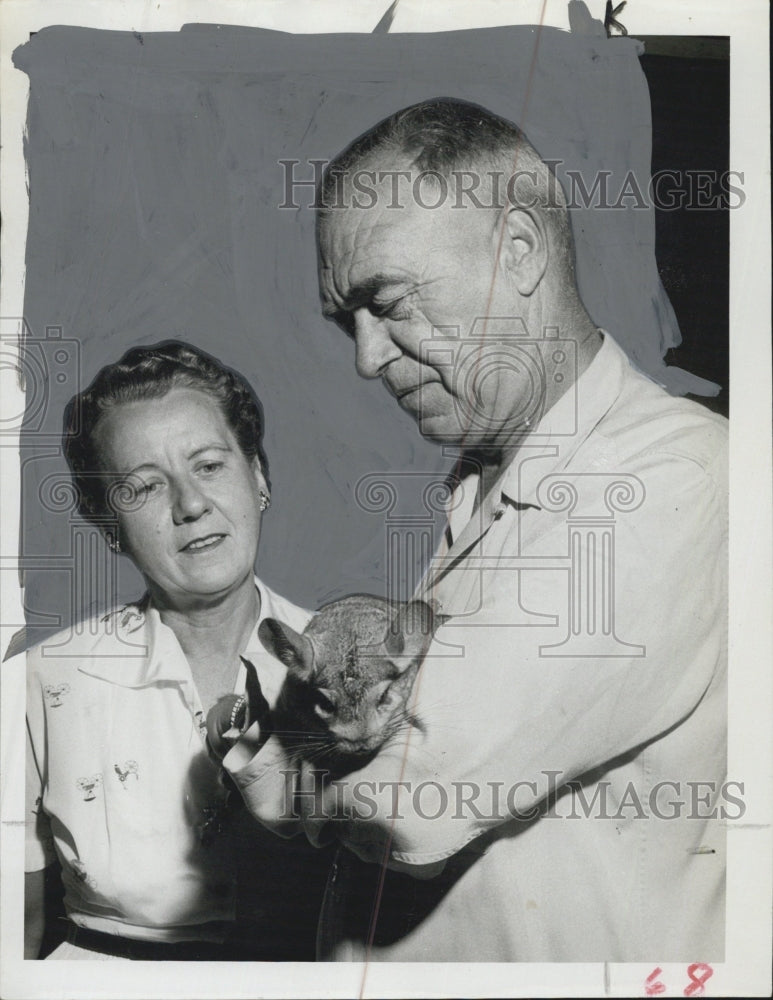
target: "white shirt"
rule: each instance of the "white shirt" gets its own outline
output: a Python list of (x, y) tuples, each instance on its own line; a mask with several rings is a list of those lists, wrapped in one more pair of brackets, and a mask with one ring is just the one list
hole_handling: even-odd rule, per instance
[[(547, 414), (472, 517), (477, 476), (463, 482), (452, 505), (450, 551), (431, 569), (427, 592), (452, 619), (439, 629), (414, 685), (415, 712), (424, 725), (349, 778), (342, 801), (349, 820), (322, 825), (305, 817), (312, 837), (334, 830), (345, 845), (329, 887), (320, 930), (321, 957), (362, 961), (382, 861), (423, 878), (387, 871), (370, 961), (722, 961), (724, 948), (725, 819), (739, 818), (738, 789), (725, 787), (727, 507), (726, 422), (695, 403), (672, 397), (634, 370), (608, 335), (581, 379)], [(234, 755), (232, 772), (254, 814), (265, 821), (272, 774), (263, 752), (250, 761)]]
[[(27, 705), (28, 733), (26, 870), (39, 870), (58, 857), (62, 867), (67, 915), (77, 925), (126, 937), (170, 941), (191, 939), (220, 940), (235, 914), (240, 858), (228, 855), (228, 838), (215, 831), (223, 819), (225, 791), (205, 748), (205, 717), (189, 666), (175, 636), (152, 607), (128, 606), (42, 643), (27, 653), (28, 684)], [(256, 667), (264, 695), (273, 706), (284, 678), (285, 667), (265, 652), (255, 630), (244, 654)], [(302, 630), (311, 616), (256, 582), (261, 598), (260, 620), (271, 615)], [(234, 690), (244, 691), (245, 669), (241, 665)]]

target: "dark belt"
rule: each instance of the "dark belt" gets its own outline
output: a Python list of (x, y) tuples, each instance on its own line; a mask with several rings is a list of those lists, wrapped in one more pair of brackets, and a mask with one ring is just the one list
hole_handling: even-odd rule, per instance
[(208, 941), (183, 941), (175, 942), (134, 939), (96, 931), (71, 924), (68, 933), (67, 939), (69, 943), (87, 950), (116, 957), (142, 961), (244, 961), (250, 958), (243, 949), (228, 944)]

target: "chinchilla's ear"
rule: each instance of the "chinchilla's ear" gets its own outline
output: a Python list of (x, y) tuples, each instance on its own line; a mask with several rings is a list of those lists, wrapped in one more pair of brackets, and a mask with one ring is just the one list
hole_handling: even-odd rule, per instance
[(308, 638), (298, 633), (288, 625), (272, 618), (267, 618), (262, 621), (258, 629), (258, 636), (267, 651), (285, 664), (290, 674), (298, 680), (306, 681), (311, 678), (314, 668), (313, 646)]
[(419, 661), (425, 654), (436, 630), (447, 618), (436, 613), (430, 605), (422, 600), (415, 600), (401, 604), (388, 629), (385, 639), (385, 646), (389, 656), (405, 658), (407, 666)]

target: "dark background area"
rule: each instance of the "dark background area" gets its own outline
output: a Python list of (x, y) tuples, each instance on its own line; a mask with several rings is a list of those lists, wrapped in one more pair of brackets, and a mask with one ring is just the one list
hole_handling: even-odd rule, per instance
[[(716, 398), (692, 397), (727, 417), (729, 406), (729, 215), (728, 209), (697, 209), (684, 206), (674, 210), (656, 210), (656, 255), (659, 274), (679, 320), (683, 344), (668, 351), (664, 359), (719, 384), (723, 388)], [(718, 176), (729, 169), (729, 39), (665, 39), (644, 37), (645, 53), (640, 60), (649, 88), (652, 105), (652, 174), (664, 169), (684, 171), (714, 171)]]

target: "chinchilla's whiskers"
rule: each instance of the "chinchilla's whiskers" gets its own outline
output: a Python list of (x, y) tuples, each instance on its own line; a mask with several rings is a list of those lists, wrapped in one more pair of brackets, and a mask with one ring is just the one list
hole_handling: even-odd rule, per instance
[(418, 717), (413, 714), (406, 709), (402, 709), (390, 722), (387, 728), (391, 731), (399, 732), (406, 731), (412, 728), (423, 729)]
[(336, 743), (334, 738), (329, 732), (296, 730), (276, 731), (284, 747), (292, 752), (296, 752), (305, 759), (312, 759), (312, 755), (317, 757), (323, 752), (336, 749)]
[(411, 739), (411, 733), (423, 734), (425, 730), (420, 720), (409, 713), (402, 713), (399, 719), (394, 719), (387, 728), (386, 737), (382, 745), (406, 743), (410, 740), (411, 754), (424, 756), (431, 759), (435, 755), (424, 746), (421, 739)]
[(408, 713), (416, 715), (420, 715), (424, 712), (432, 712), (437, 708), (442, 705), (447, 708), (447, 703), (442, 702), (436, 698), (429, 700), (422, 697), (420, 706), (418, 703), (419, 699), (411, 695), (407, 700), (405, 708)]
[(276, 733), (284, 745), (291, 743), (298, 745), (307, 745), (311, 746), (321, 742), (327, 742), (330, 738), (328, 734), (312, 732), (296, 731), (284, 731)]
[(329, 741), (323, 737), (308, 738), (302, 737), (294, 740), (283, 739), (282, 744), (286, 749), (302, 751), (311, 751), (320, 747), (325, 747), (329, 745)]
[(327, 734), (324, 733), (301, 729), (277, 729), (272, 730), (273, 734), (281, 737), (296, 736), (306, 738), (327, 737)]
[[(419, 730), (425, 731), (426, 727), (424, 721), (425, 715), (432, 715), (432, 732), (454, 732), (458, 727), (458, 719), (449, 712), (447, 703), (443, 703), (440, 699), (434, 699), (430, 701), (422, 700), (421, 705), (417, 705), (415, 699), (409, 698), (405, 710), (407, 715), (413, 720)], [(441, 706), (445, 711), (439, 713), (434, 710)]]
[(308, 752), (304, 755), (304, 759), (309, 763), (314, 763), (324, 759), (334, 757), (336, 748), (334, 743), (329, 743), (331, 744), (318, 746), (312, 752)]

